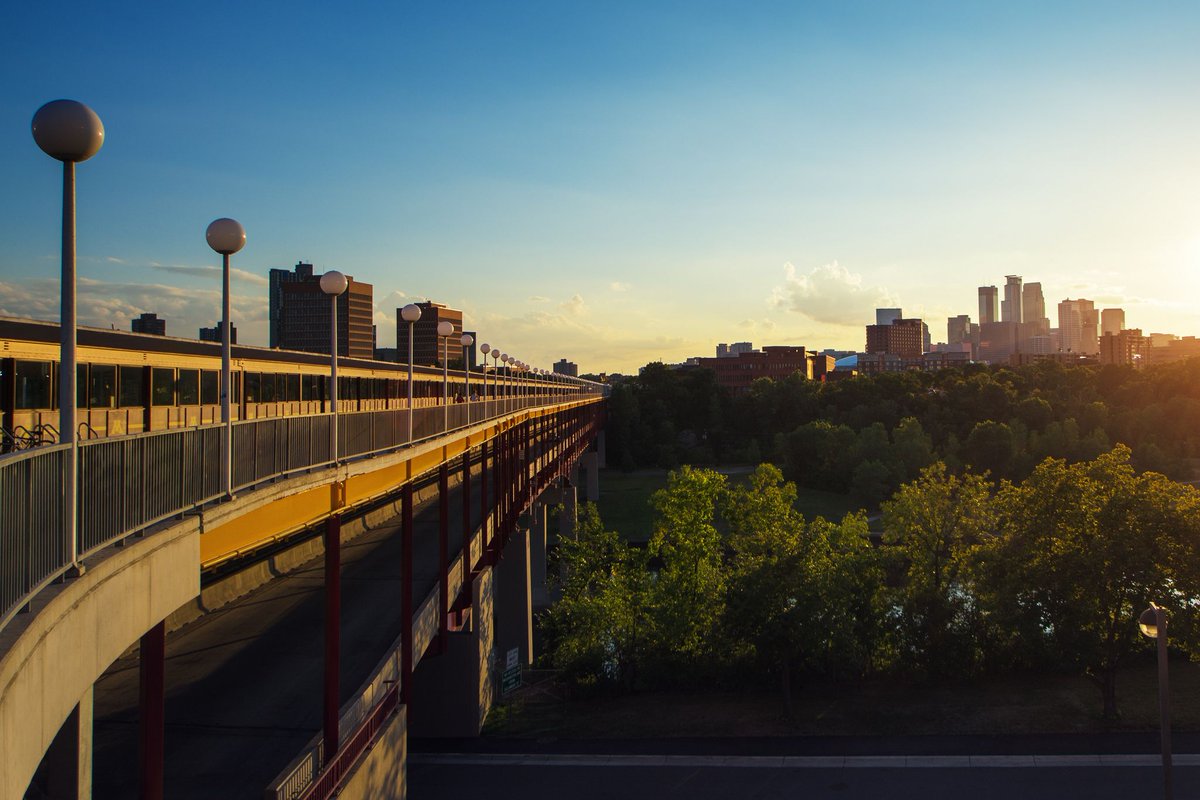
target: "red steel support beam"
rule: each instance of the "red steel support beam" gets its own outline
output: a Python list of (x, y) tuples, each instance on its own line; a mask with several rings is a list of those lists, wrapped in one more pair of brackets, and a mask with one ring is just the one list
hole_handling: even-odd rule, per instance
[(340, 514), (332, 514), (327, 521), (324, 538), (325, 553), (324, 558), (325, 605), (324, 648), (323, 725), (324, 763), (328, 764), (336, 755), (339, 749), (340, 623), (340, 565), (341, 523)]
[[(465, 606), (469, 606), (472, 600), (471, 591), (471, 570), (473, 566), (471, 550), (471, 476), (470, 472), (471, 458), (469, 449), (463, 456), (463, 465), (461, 481), (463, 503), (462, 504), (462, 566), (461, 570), (462, 582), (460, 589), (460, 595), (464, 598)], [(463, 621), (460, 616), (459, 623), (461, 627)]]
[(481, 532), (481, 557), (486, 560), (490, 545), (490, 541), (488, 536), (489, 522), (489, 506), (488, 459), (489, 443), (486, 439), (481, 445), (480, 460), (480, 510)]
[(449, 585), (450, 570), (448, 541), (449, 537), (449, 509), (448, 464), (444, 461), (439, 465), (438, 484), (439, 512), (439, 617), (438, 652), (443, 655), (448, 649), (449, 618)]
[(140, 638), (139, 671), (140, 675), (139, 696), (139, 736), (140, 798), (144, 800), (162, 800), (164, 793), (165, 679), (165, 623), (160, 621)]
[(411, 703), (412, 695), (413, 655), (414, 655), (412, 618), (413, 614), (413, 486), (411, 480), (404, 486), (402, 494), (401, 558), (402, 562), (401, 615), (402, 635), (401, 658), (401, 702), (406, 705)]

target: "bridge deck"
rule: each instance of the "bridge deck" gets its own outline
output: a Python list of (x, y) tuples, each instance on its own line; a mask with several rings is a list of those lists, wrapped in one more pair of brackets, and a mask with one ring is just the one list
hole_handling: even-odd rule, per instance
[[(166, 760), (165, 776), (170, 796), (178, 798), (256, 797), (321, 728), (323, 604), (323, 563), (321, 557), (167, 636)], [(342, 547), (342, 656), (340, 690), (342, 702), (348, 700), (401, 632), (401, 550), (398, 518), (365, 533)], [(138, 656), (132, 652), (116, 662), (95, 685), (95, 731), (94, 796), (101, 799), (137, 796)], [(414, 608), (428, 595), (437, 581), (438, 507), (436, 495), (414, 508)], [(449, 529), (452, 553), (461, 542), (461, 487), (451, 488)], [(480, 480), (472, 477), (472, 528), (478, 527)]]

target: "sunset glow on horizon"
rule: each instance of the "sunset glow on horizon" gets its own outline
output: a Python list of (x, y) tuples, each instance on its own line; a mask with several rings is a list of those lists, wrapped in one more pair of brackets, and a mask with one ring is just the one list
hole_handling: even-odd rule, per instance
[(1048, 315), (1066, 297), (1124, 309), (1127, 328), (1200, 336), (1200, 105), (1194, 89), (1200, 70), (1200, 7), (1179, 3), (1145, 8), (1113, 3), (970, 5), (947, 3), (621, 3), (578, 7), (546, 2), (435, 4), (261, 7), (227, 3), (152, 12), (126, 2), (82, 8), (64, 22), (50, 6), (11, 10), (10, 27), (25, 33), (1, 53), (0, 143), (6, 190), (0, 198), (0, 315), (58, 319), (59, 166), (37, 149), (28, 130), (34, 110), (58, 96), (87, 102), (105, 122), (105, 149), (78, 169), (79, 322), (123, 329), (143, 311), (166, 318), (168, 335), (191, 337), (220, 317), (220, 262), (204, 242), (205, 227), (216, 217), (236, 217), (247, 229), (247, 247), (233, 258), (233, 320), (243, 344), (267, 344), (267, 271), (305, 261), (373, 284), (379, 346), (395, 346), (396, 308), (425, 297), (465, 311), (467, 329), (538, 367), (565, 357), (587, 372), (633, 372), (650, 360), (679, 361), (733, 341), (858, 350), (877, 306), (896, 306), (926, 321), (936, 342), (946, 339), (946, 317), (977, 312), (976, 289), (1014, 275), (1042, 284)]

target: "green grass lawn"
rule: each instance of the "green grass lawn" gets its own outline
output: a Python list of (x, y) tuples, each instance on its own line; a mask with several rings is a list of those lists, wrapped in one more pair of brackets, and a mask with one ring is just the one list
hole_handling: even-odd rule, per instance
[[(647, 541), (652, 533), (652, 510), (649, 500), (654, 492), (667, 486), (667, 470), (643, 470), (627, 473), (612, 469), (601, 471), (599, 511), (606, 528), (621, 533), (626, 540), (638, 542)], [(837, 521), (847, 513), (858, 510), (860, 505), (847, 495), (818, 490), (799, 488), (795, 508), (808, 519), (818, 516)], [(744, 482), (752, 469), (749, 465), (720, 469), (735, 482)]]

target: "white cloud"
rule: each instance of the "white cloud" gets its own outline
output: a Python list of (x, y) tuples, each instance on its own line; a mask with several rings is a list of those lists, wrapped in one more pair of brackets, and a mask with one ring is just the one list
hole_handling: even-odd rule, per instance
[[(220, 279), (222, 274), (222, 268), (213, 266), (164, 265), (153, 261), (149, 266), (153, 269), (170, 273), (190, 275)], [(231, 267), (230, 272), (231, 279), (233, 279), (261, 286), (269, 286), (269, 281), (266, 277), (240, 269)], [(126, 263), (118, 261), (116, 263)]]
[(588, 310), (584, 300), (581, 295), (577, 293), (567, 300), (559, 305), (559, 309), (565, 313), (577, 317), (586, 314)]
[(631, 284), (625, 282), (615, 281), (609, 284), (610, 289), (615, 292), (627, 292), (631, 288)]
[(768, 302), (772, 307), (800, 313), (818, 322), (840, 325), (857, 326), (874, 319), (874, 309), (878, 307), (890, 307), (898, 304), (894, 295), (886, 287), (865, 285), (860, 275), (850, 272), (835, 262), (815, 268), (806, 274), (799, 274), (791, 263), (784, 265), (785, 283), (773, 289)]
[[(116, 283), (81, 276), (77, 282), (77, 309), (79, 325), (129, 330), (131, 320), (143, 313), (154, 313), (166, 320), (168, 335), (195, 339), (200, 327), (210, 327), (219, 320), (221, 297), (219, 289), (183, 288), (158, 284)], [(58, 321), (60, 311), (59, 281), (55, 279), (36, 279), (0, 284), (0, 314), (4, 315)], [(250, 344), (265, 344), (267, 338), (268, 308), (265, 296), (235, 294), (231, 298), (232, 321), (238, 329), (239, 342)]]
[(528, 298), (529, 302), (538, 303), (546, 303), (550, 302), (550, 298), (548, 297), (537, 295), (533, 295)]

